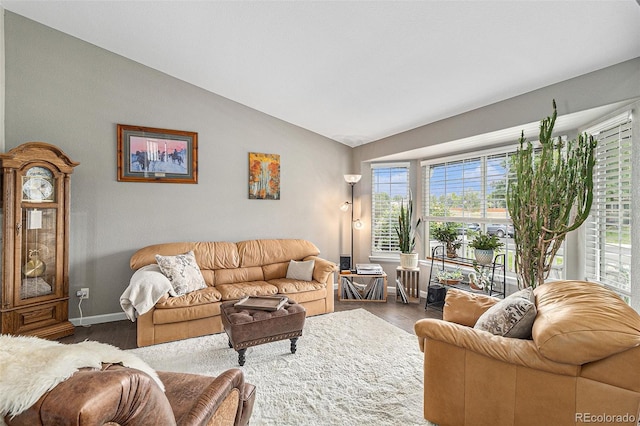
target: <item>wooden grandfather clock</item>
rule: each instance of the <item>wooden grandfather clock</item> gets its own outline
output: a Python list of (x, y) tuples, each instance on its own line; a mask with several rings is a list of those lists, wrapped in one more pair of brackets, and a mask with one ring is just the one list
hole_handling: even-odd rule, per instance
[(32, 335), (50, 339), (55, 339), (73, 334), (75, 329), (68, 319), (69, 286), (68, 277), (70, 194), (70, 176), (78, 163), (71, 160), (61, 149), (43, 142), (28, 142), (0, 155), (2, 195), (1, 201), (2, 227), (2, 284), (0, 292), (0, 334)]

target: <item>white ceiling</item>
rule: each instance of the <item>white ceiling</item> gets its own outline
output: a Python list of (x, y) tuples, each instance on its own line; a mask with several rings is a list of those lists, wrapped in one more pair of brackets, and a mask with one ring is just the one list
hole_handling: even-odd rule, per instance
[(36, 1), (0, 0), (4, 8), (232, 100), (350, 146), (364, 144), (640, 56), (640, 5), (634, 0), (566, 1), (449, 1), (107, 1)]

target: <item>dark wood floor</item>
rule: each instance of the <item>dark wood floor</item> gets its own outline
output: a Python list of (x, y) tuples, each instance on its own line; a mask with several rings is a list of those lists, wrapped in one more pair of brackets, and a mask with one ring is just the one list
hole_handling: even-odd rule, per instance
[[(362, 308), (412, 334), (415, 321), (424, 318), (443, 318), (440, 310), (430, 308), (425, 311), (423, 298), (419, 304), (408, 304), (396, 303), (394, 295), (389, 295), (387, 303), (361, 302), (341, 302), (335, 299), (335, 311), (343, 311), (353, 309)], [(63, 343), (73, 343), (88, 340), (92, 340), (110, 344), (123, 349), (131, 349), (136, 347), (136, 324), (127, 320), (99, 324), (94, 324), (88, 327), (76, 327), (75, 335), (59, 339)]]

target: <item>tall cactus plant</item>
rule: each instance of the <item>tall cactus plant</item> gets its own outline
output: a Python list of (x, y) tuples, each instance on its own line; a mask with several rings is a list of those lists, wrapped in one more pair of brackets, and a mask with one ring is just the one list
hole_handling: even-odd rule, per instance
[(552, 116), (541, 120), (539, 134), (540, 150), (534, 150), (532, 143), (526, 140), (523, 132), (520, 138), (520, 147), (511, 162), (512, 172), (515, 172), (515, 179), (510, 181), (507, 190), (507, 205), (514, 227), (514, 237), (516, 248), (515, 264), (520, 287), (535, 287), (542, 284), (549, 275), (553, 261), (568, 232), (577, 229), (589, 215), (593, 196), (593, 170), (595, 162), (595, 148), (597, 143), (591, 135), (582, 134), (575, 140), (564, 142), (552, 136), (557, 114), (556, 104), (554, 99)]

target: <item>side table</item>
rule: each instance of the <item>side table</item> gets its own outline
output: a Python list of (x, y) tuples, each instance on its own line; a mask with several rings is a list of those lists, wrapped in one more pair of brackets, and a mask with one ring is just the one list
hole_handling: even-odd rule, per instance
[(387, 276), (384, 272), (380, 274), (371, 275), (369, 274), (343, 273), (339, 274), (338, 293), (338, 301), (382, 302), (387, 302)]
[(419, 278), (420, 268), (410, 269), (406, 269), (399, 266), (396, 269), (396, 302), (401, 303), (419, 303), (420, 301)]

